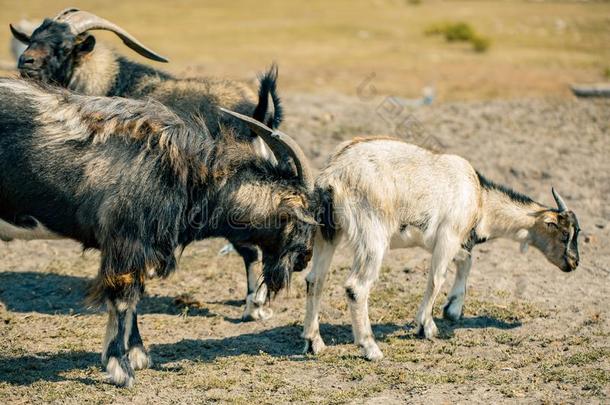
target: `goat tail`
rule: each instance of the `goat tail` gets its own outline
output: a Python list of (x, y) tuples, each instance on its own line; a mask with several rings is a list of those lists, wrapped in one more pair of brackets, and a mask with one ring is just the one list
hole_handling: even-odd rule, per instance
[[(265, 124), (273, 129), (277, 129), (283, 120), (283, 109), (280, 97), (277, 92), (278, 67), (274, 62), (266, 73), (260, 76), (259, 81), (258, 104), (257, 104), (253, 113), (253, 118)], [(273, 105), (273, 112), (265, 122), (269, 106), (269, 97), (270, 95)]]

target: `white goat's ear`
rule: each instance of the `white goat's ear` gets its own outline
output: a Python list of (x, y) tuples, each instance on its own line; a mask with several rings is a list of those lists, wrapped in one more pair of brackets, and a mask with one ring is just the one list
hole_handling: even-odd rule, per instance
[(559, 227), (557, 218), (547, 217), (544, 218), (544, 223), (550, 228), (555, 228)]
[(558, 217), (557, 213), (550, 211), (548, 211), (543, 213), (543, 222), (548, 225), (554, 226), (558, 226)]

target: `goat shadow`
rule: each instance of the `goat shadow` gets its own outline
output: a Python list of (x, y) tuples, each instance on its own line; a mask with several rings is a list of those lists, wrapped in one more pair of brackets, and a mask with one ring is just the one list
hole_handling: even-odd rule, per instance
[[(6, 306), (7, 310), (14, 312), (34, 312), (53, 315), (58, 314), (89, 314), (99, 312), (94, 309), (87, 308), (85, 304), (85, 296), (87, 287), (91, 279), (87, 278), (49, 273), (25, 272), (0, 272), (0, 301)], [(174, 303), (174, 297), (164, 296), (151, 296), (145, 295), (139, 303), (138, 308), (139, 313), (150, 313), (176, 315), (181, 314), (181, 307)], [(189, 316), (216, 316), (206, 308), (189, 308)]]
[[(446, 340), (453, 338), (456, 330), (463, 329), (487, 329), (491, 328), (505, 330), (515, 329), (522, 326), (522, 322), (518, 320), (512, 321), (506, 321), (485, 315), (478, 315), (480, 316), (463, 317), (456, 321), (452, 321), (441, 318), (436, 318), (434, 319), (438, 329), (438, 334), (437, 339)], [(401, 339), (418, 339), (423, 338), (416, 333), (415, 323), (410, 323), (405, 325), (405, 329), (413, 332), (413, 333), (400, 336)]]
[[(264, 352), (273, 357), (287, 357), (294, 361), (307, 361), (308, 357), (301, 355), (302, 345), (301, 326), (280, 326), (262, 331), (221, 338), (203, 339), (185, 339), (169, 344), (152, 344), (149, 348), (153, 361), (153, 369), (165, 371), (179, 372), (182, 368), (180, 361), (185, 360), (196, 362), (210, 363), (217, 359), (243, 355), (257, 356)], [(16, 385), (30, 385), (39, 381), (57, 382), (62, 381), (76, 381), (89, 385), (100, 384), (102, 373), (99, 377), (73, 377), (68, 374), (73, 371), (89, 369), (93, 366), (101, 367), (99, 353), (87, 351), (63, 351), (56, 353), (45, 352), (13, 357), (0, 356), (0, 382)], [(350, 325), (321, 324), (321, 333), (327, 337), (330, 344), (343, 344), (353, 342)], [(390, 324), (374, 325), (374, 331), (378, 340), (382, 341), (390, 334), (403, 327), (400, 325)]]
[[(181, 361), (186, 360), (193, 362), (211, 363), (217, 359), (245, 355), (257, 356), (262, 352), (274, 357), (284, 357), (294, 361), (315, 361), (315, 357), (303, 356), (301, 352), (303, 345), (301, 326), (281, 326), (261, 331), (222, 338), (202, 339), (183, 339), (175, 343), (150, 345), (149, 349), (154, 363), (153, 369), (180, 373), (182, 369)], [(72, 351), (70, 352), (49, 353), (45, 352), (14, 357), (0, 357), (0, 381), (15, 385), (28, 385), (41, 381), (55, 382), (60, 381), (76, 381), (89, 385), (102, 383), (101, 375), (97, 378), (81, 377), (72, 377), (66, 374), (72, 371), (89, 369), (93, 366), (101, 367), (99, 353), (86, 351)], [(328, 345), (352, 344), (353, 340), (350, 325), (322, 324), (319, 328)], [(521, 323), (509, 323), (486, 317), (475, 317), (452, 323), (452, 328), (471, 328), (496, 327), (502, 329), (516, 328)], [(382, 342), (395, 332), (406, 329), (404, 325), (388, 323), (373, 325), (376, 340)], [(448, 338), (446, 321), (438, 320), (441, 331), (441, 337)], [(402, 334), (401, 338), (416, 339), (415, 333)]]

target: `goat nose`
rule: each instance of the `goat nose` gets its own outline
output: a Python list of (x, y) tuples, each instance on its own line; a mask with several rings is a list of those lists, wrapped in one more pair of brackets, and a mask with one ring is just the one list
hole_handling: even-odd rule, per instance
[(19, 59), (18, 64), (18, 68), (29, 67), (29, 65), (33, 65), (35, 61), (34, 58), (25, 54), (22, 54)]

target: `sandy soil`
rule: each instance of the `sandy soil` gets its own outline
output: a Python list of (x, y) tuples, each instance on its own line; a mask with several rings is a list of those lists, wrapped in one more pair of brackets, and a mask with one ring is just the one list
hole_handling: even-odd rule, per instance
[[(151, 282), (141, 306), (141, 331), (155, 363), (153, 369), (138, 372), (136, 385), (131, 391), (107, 385), (98, 359), (106, 315), (82, 307), (84, 283), (96, 274), (98, 255), (93, 252), (82, 254), (77, 244), (69, 241), (21, 242), (0, 245), (0, 403), (101, 403), (275, 402), (367, 403), (532, 402), (607, 403), (610, 399), (610, 248), (607, 242), (610, 235), (610, 102), (541, 99), (443, 104), (409, 110), (393, 99), (364, 96), (360, 99), (334, 94), (289, 94), (284, 97), (288, 115), (284, 130), (298, 138), (318, 168), (336, 144), (359, 134), (388, 133), (469, 158), (482, 173), (550, 205), (552, 184), (560, 191), (579, 218), (583, 232), (580, 269), (570, 274), (561, 273), (533, 249), (522, 256), (513, 242), (496, 241), (478, 247), (469, 286), (464, 319), (454, 324), (438, 319), (441, 337), (432, 342), (415, 338), (412, 323), (424, 287), (429, 257), (420, 249), (389, 252), (372, 297), (371, 312), (375, 333), (386, 358), (378, 364), (364, 361), (353, 344), (342, 286), (350, 261), (342, 251), (335, 259), (322, 309), (322, 333), (329, 347), (320, 357), (301, 356), (300, 328), (304, 310), (303, 274), (295, 275), (291, 290), (271, 303), (276, 315), (264, 323), (239, 323), (246, 278), (238, 256), (218, 257), (223, 240), (204, 241), (189, 247), (182, 258), (180, 270), (171, 279)], [(186, 308), (175, 298), (186, 295), (193, 302)], [(440, 317), (440, 299), (435, 312)]]

